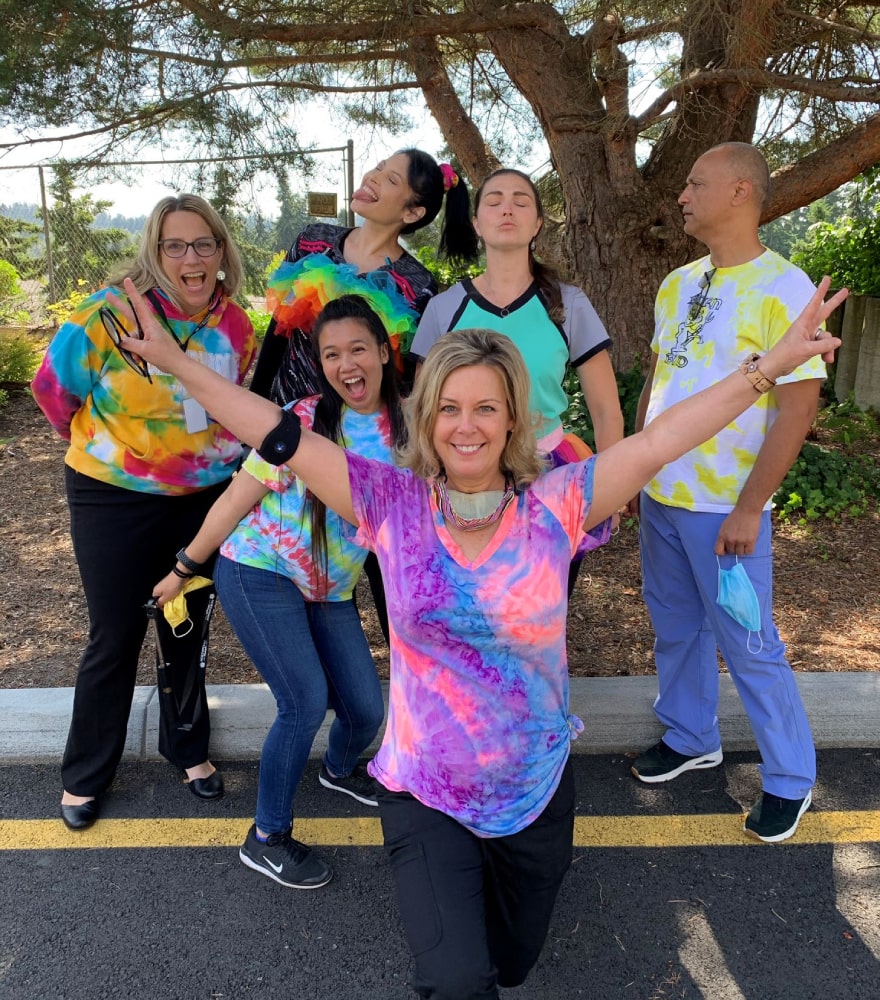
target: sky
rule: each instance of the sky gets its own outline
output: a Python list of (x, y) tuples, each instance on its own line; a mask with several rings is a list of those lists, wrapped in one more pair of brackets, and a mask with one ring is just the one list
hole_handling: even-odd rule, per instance
[[(344, 146), (350, 137), (354, 143), (355, 179), (356, 187), (363, 173), (389, 152), (404, 146), (416, 146), (436, 156), (444, 144), (442, 134), (431, 116), (423, 109), (411, 130), (394, 136), (385, 131), (341, 125), (339, 131), (329, 128), (326, 111), (316, 112), (300, 121), (300, 133), (304, 147), (330, 148)], [(96, 199), (112, 201), (109, 213), (135, 217), (145, 215), (160, 198), (180, 190), (176, 185), (177, 166), (147, 166), (130, 181), (89, 185), (78, 190), (87, 190)], [(9, 152), (0, 151), (0, 168), (50, 162), (55, 159), (87, 154), (88, 144), (52, 142), (39, 144)], [(39, 172), (34, 169), (0, 169), (0, 203), (40, 204)], [(342, 152), (316, 155), (317, 174), (306, 184), (309, 191), (337, 192), (340, 210), (344, 207), (345, 185)], [(268, 218), (276, 217), (278, 211), (274, 182), (268, 182), (261, 188), (255, 187), (241, 194), (243, 203), (257, 205)], [(169, 145), (148, 154), (143, 158), (172, 160), (184, 154)], [(0, 143), (15, 141), (18, 137), (14, 129), (0, 129)], [(306, 186), (291, 178), (291, 185), (295, 192), (305, 191)], [(43, 171), (47, 188), (51, 178), (50, 171)], [(73, 122), (67, 132), (77, 128)]]

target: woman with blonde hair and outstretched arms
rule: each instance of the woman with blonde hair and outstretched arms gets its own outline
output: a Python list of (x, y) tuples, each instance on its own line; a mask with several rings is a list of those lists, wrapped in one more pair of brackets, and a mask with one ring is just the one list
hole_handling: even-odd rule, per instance
[[(270, 461), (287, 464), (312, 492), (356, 528), (359, 541), (377, 552), (386, 586), (391, 634), (389, 715), (383, 743), (368, 769), (380, 786), (378, 799), (386, 850), (392, 868), (402, 922), (415, 959), (414, 988), (424, 998), (496, 1000), (499, 988), (521, 985), (541, 951), (560, 884), (571, 862), (575, 795), (568, 747), (583, 725), (569, 713), (565, 646), (566, 586), (572, 553), (584, 542), (600, 545), (610, 530), (610, 518), (660, 467), (723, 428), (760, 396), (745, 364), (715, 385), (669, 409), (642, 431), (581, 462), (545, 471), (537, 455), (528, 405), (529, 378), (521, 356), (508, 337), (485, 330), (460, 331), (441, 338), (428, 354), (407, 409), (408, 441), (397, 467), (364, 459), (301, 427), (294, 416), (233, 388), (182, 355), (132, 296), (144, 324), (145, 341), (127, 340), (124, 346), (173, 373), (213, 415)], [(847, 294), (843, 290), (823, 304), (826, 279), (796, 321), (757, 365), (768, 382), (791, 371), (817, 353), (830, 359), (840, 340), (816, 329)]]

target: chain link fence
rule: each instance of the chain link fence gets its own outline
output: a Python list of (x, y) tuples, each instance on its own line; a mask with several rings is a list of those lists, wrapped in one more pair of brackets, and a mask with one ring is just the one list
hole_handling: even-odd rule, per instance
[[(84, 167), (61, 162), (26, 168), (0, 168), (0, 327), (52, 328), (73, 297), (88, 294), (105, 283), (108, 271), (135, 253), (145, 218), (163, 195), (184, 190), (201, 195), (211, 202), (225, 220), (242, 255), (246, 279), (243, 297), (258, 307), (262, 302), (267, 268), (278, 251), (286, 251), (301, 228), (318, 217), (309, 215), (306, 188), (316, 171), (315, 155), (324, 154), (322, 185), (344, 189), (340, 213), (328, 220), (346, 222), (353, 186), (353, 145), (350, 140), (345, 147), (262, 156), (255, 165), (250, 157), (223, 160), (104, 163)], [(94, 192), (108, 181), (108, 167), (124, 174), (126, 186), (144, 197), (128, 197), (124, 210)]]

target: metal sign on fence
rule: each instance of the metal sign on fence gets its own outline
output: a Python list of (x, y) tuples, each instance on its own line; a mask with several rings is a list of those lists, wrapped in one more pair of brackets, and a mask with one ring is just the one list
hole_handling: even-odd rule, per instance
[(337, 206), (337, 194), (334, 192), (307, 192), (307, 210), (309, 215), (317, 217), (330, 218), (336, 218), (338, 209)]

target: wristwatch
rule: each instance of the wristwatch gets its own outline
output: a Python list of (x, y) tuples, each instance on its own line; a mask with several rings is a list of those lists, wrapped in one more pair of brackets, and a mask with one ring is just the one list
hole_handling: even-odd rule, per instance
[(739, 369), (742, 373), (751, 383), (758, 393), (765, 393), (775, 386), (775, 381), (764, 375), (757, 366), (762, 356), (756, 353), (751, 353), (742, 363)]

